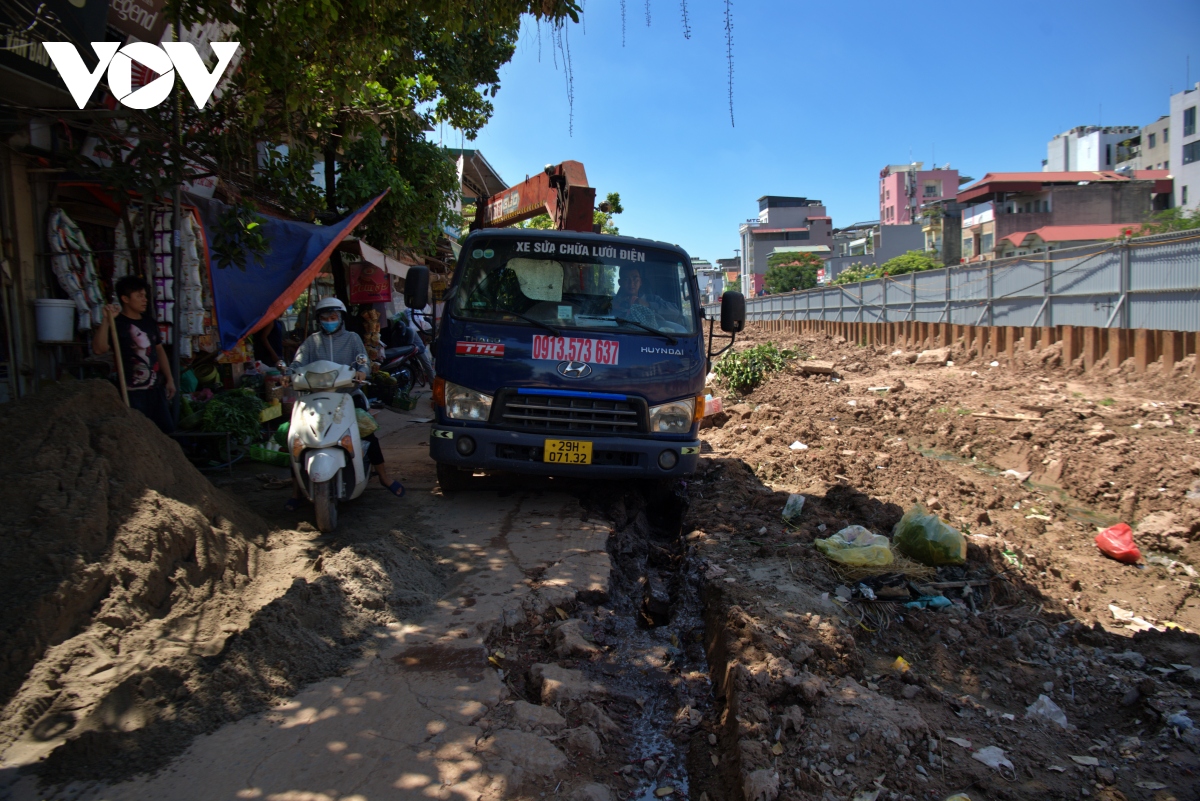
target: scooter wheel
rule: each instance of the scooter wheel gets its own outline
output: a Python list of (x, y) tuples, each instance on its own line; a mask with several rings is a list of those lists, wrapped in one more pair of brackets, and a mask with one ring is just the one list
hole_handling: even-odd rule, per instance
[(337, 500), (333, 492), (331, 480), (315, 484), (313, 491), (313, 499), (317, 528), (323, 533), (332, 533), (337, 527)]

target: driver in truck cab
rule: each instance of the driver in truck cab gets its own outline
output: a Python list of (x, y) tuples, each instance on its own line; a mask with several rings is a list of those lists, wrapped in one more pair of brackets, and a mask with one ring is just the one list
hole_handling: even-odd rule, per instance
[[(292, 373), (298, 372), (305, 366), (316, 361), (327, 360), (356, 368), (356, 380), (363, 380), (367, 377), (357, 366), (366, 362), (366, 349), (360, 336), (345, 328), (346, 306), (334, 296), (322, 300), (315, 306), (320, 329), (305, 340), (297, 351), (290, 366)], [(361, 438), (366, 445), (367, 458), (379, 479), (381, 485), (398, 497), (402, 497), (406, 491), (400, 481), (390, 479), (381, 446), (375, 433)], [(288, 511), (298, 510), (302, 497), (302, 492), (293, 475), (294, 494), (284, 505)], [(353, 397), (354, 407), (366, 410), (368, 406), (361, 392), (354, 392)]]

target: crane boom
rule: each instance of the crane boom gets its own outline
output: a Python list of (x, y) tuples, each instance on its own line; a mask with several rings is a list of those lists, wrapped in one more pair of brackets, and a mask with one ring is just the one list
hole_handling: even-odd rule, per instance
[(595, 189), (589, 186), (583, 164), (577, 161), (565, 161), (557, 165), (549, 165), (540, 173), (511, 188), (487, 198), (480, 199), (471, 229), (511, 226), (544, 213), (549, 215), (554, 222), (554, 229), (592, 233)]

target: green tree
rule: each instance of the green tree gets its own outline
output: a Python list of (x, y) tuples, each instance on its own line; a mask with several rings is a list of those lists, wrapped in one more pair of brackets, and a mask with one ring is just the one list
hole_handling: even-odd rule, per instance
[(1172, 208), (1155, 214), (1148, 223), (1142, 225), (1139, 230), (1136, 226), (1130, 226), (1130, 230), (1136, 235), (1147, 235), (1194, 229), (1200, 228), (1200, 208), (1188, 210), (1177, 208)]
[(740, 279), (725, 283), (722, 294), (726, 292), (741, 292)]
[(925, 251), (911, 250), (903, 254), (892, 258), (884, 262), (880, 270), (880, 274), (894, 276), (940, 268), (944, 266)]
[(811, 253), (783, 253), (772, 253), (768, 258), (768, 268), (764, 276), (764, 282), (768, 292), (779, 293), (814, 288), (817, 284), (817, 271), (824, 266), (823, 260)]
[[(579, 19), (577, 0), (218, 0), (170, 0), (165, 13), (188, 25), (214, 22), (227, 27), (218, 38), (241, 42), (240, 62), (219, 94), (201, 111), (188, 99), (143, 111), (123, 107), (95, 116), (86, 132), (99, 137), (102, 165), (84, 158), (75, 166), (114, 188), (123, 206), (140, 196), (162, 196), (181, 181), (204, 175), (217, 175), (228, 196), (309, 219), (333, 219), (387, 188), (392, 195), (372, 213), (367, 229), (378, 247), (427, 246), (455, 219), (446, 202), (458, 189), (454, 172), (425, 131), (445, 122), (472, 139), (490, 117), (499, 87), (499, 68), (513, 56), (523, 14), (558, 27)], [(338, 189), (323, 195), (311, 185), (314, 167), (321, 159), (338, 165)], [(180, 109), (183, 135), (176, 138), (172, 114)]]

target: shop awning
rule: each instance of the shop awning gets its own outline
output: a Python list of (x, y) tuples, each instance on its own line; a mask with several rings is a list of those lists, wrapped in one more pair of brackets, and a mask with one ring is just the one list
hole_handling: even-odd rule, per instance
[(280, 316), (307, 288), (327, 261), (334, 248), (366, 217), (383, 196), (386, 191), (334, 225), (316, 225), (263, 216), (262, 227), (269, 249), (260, 263), (250, 264), (243, 270), (235, 266), (219, 267), (212, 258), (214, 232), (221, 214), (230, 207), (219, 201), (186, 194), (187, 202), (198, 209), (204, 234), (206, 262), (213, 290), (214, 304), (221, 350), (231, 350), (244, 337)]
[(338, 244), (337, 250), (351, 255), (362, 261), (384, 270), (392, 276), (403, 278), (406, 276), (408, 268), (417, 264), (415, 260), (403, 257), (399, 258), (389, 256), (360, 240), (349, 238)]

